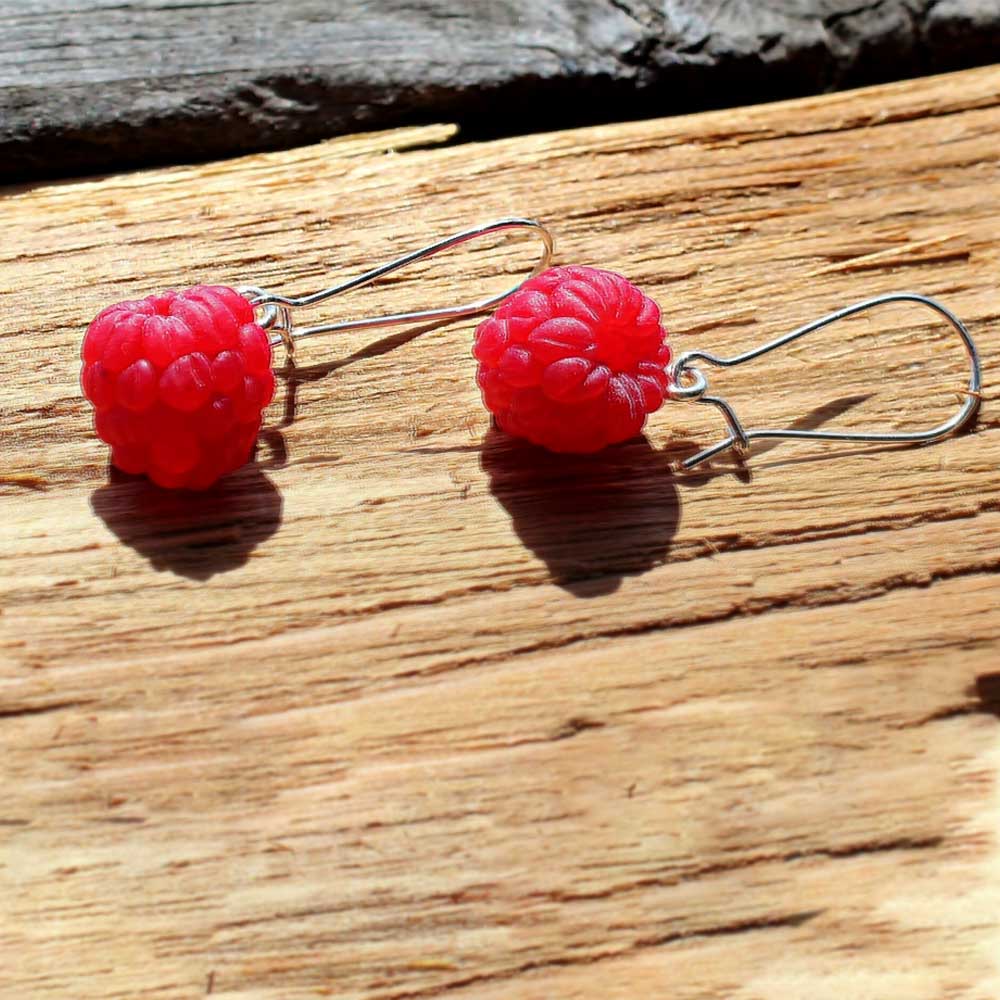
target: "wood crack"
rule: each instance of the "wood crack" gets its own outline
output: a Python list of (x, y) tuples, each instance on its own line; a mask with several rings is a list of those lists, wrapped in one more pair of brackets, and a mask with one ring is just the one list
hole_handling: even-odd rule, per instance
[(784, 864), (821, 859), (847, 859), (869, 855), (938, 849), (944, 842), (944, 837), (936, 836), (900, 837), (879, 841), (869, 841), (787, 852), (769, 852), (703, 865), (693, 866), (666, 877), (648, 877), (610, 886), (597, 892), (559, 892), (538, 894), (538, 898), (548, 899), (554, 902), (580, 902), (608, 899), (652, 888), (669, 888), (702, 879), (758, 867), (765, 864)]
[(661, 631), (687, 628), (693, 625), (715, 624), (743, 617), (757, 617), (786, 609), (858, 604), (877, 599), (894, 590), (907, 589), (926, 589), (937, 583), (964, 577), (992, 574), (1000, 571), (1000, 555), (983, 563), (934, 573), (922, 581), (899, 576), (854, 594), (842, 594), (839, 588), (826, 591), (812, 589), (780, 598), (770, 597), (760, 601), (746, 601), (722, 613), (693, 615), (681, 622), (668, 618), (534, 643), (499, 653), (461, 659), (428, 671), (416, 670), (399, 673), (396, 677), (414, 677), (511, 660), (520, 656), (569, 648), (578, 644), (654, 634)]
[(382, 994), (383, 1000), (419, 1000), (448, 994), (472, 986), (511, 981), (532, 973), (576, 966), (589, 966), (649, 950), (687, 941), (801, 927), (823, 914), (821, 910), (804, 910), (766, 917), (754, 918), (642, 938), (622, 949), (524, 963), (513, 968), (499, 969), (494, 972), (465, 977), (428, 988)]
[(33, 705), (10, 707), (0, 706), (0, 719), (9, 719), (35, 716), (53, 713), (72, 708), (82, 708), (95, 705), (95, 700), (69, 700), (65, 701), (48, 703), (43, 705)]

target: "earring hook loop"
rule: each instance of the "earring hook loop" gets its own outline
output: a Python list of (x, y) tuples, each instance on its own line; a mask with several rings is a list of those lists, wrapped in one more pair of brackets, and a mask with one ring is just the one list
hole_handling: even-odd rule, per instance
[[(284, 344), (290, 358), (298, 341), (320, 334), (462, 318), (489, 310), (515, 293), (524, 283), (548, 267), (553, 253), (553, 237), (544, 225), (533, 219), (511, 217), (470, 228), (434, 242), (340, 283), (301, 297), (284, 296), (255, 286), (246, 286), (239, 290), (249, 296), (252, 306), (265, 310), (260, 323), (264, 328), (276, 331), (271, 346)], [(530, 274), (505, 291), (470, 303), (299, 327), (294, 326), (292, 311), (314, 305), (368, 284), (409, 265), (477, 238), (515, 229), (530, 230), (541, 239), (543, 246), (540, 258)]]
[[(905, 444), (933, 442), (956, 432), (973, 419), (981, 405), (981, 363), (976, 345), (962, 321), (945, 306), (933, 299), (916, 293), (900, 292), (885, 294), (855, 303), (804, 325), (784, 335), (738, 355), (723, 359), (706, 351), (694, 350), (679, 355), (668, 368), (672, 397), (714, 405), (723, 413), (730, 432), (726, 438), (683, 461), (682, 468), (689, 470), (727, 449), (746, 450), (751, 441), (758, 439), (806, 439), (827, 441)], [(929, 429), (913, 432), (858, 432), (782, 429), (746, 429), (728, 402), (719, 397), (707, 395), (707, 380), (703, 372), (691, 363), (701, 360), (718, 367), (731, 367), (751, 361), (838, 321), (881, 305), (895, 302), (910, 302), (930, 308), (949, 322), (962, 341), (969, 363), (969, 377), (963, 404), (951, 418)]]

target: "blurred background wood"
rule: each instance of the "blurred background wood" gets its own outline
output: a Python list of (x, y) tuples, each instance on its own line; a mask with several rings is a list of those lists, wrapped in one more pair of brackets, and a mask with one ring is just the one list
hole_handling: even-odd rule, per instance
[[(996, 410), (1000, 68), (771, 106), (438, 149), (449, 126), (374, 134), (217, 164), (6, 190), (0, 268), (0, 561), (0, 995), (7, 997), (481, 998), (989, 998), (1000, 992), (999, 608), (1000, 438)], [(984, 353), (987, 399), (975, 430), (934, 447), (901, 450), (785, 443), (689, 477), (671, 471), (676, 460), (722, 432), (708, 408), (669, 403), (649, 424), (648, 437), (588, 459), (551, 458), (493, 432), (474, 388), (470, 321), (423, 334), (347, 335), (306, 344), (274, 403), (256, 461), (205, 496), (174, 496), (110, 472), (76, 385), (78, 343), (88, 318), (113, 300), (206, 280), (306, 291), (439, 234), (510, 212), (543, 217), (557, 233), (557, 259), (621, 269), (661, 301), (675, 345), (733, 352), (853, 299), (904, 287), (939, 296), (967, 320)], [(953, 409), (963, 354), (947, 329), (916, 310), (892, 309), (849, 321), (758, 365), (712, 376), (749, 423), (918, 426)], [(533, 257), (528, 243), (471, 246), (332, 305), (326, 316), (436, 305), (501, 287)]]
[(466, 137), (479, 138), (744, 104), (963, 68), (994, 61), (1000, 51), (1000, 4), (995, 0), (783, 0), (781, 4), (723, 0), (390, 0), (75, 0), (0, 0), (0, 180), (31, 180), (159, 163), (193, 162), (249, 151), (290, 147), (346, 132), (444, 120), (456, 122)]

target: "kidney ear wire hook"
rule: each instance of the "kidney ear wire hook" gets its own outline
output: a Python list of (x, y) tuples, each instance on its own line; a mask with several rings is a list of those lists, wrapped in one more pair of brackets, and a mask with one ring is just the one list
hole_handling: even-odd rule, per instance
[[(553, 253), (553, 239), (551, 233), (538, 221), (522, 218), (506, 218), (465, 230), (427, 245), (331, 287), (300, 297), (284, 296), (255, 286), (244, 286), (239, 291), (248, 297), (255, 308), (264, 310), (259, 324), (265, 329), (274, 331), (271, 341), (272, 347), (284, 344), (290, 361), (298, 341), (319, 334), (457, 319), (477, 314), (490, 309), (512, 295), (522, 284), (548, 267)], [(368, 284), (418, 261), (435, 255), (472, 240), (510, 230), (526, 230), (537, 235), (543, 244), (541, 256), (531, 273), (517, 282), (514, 286), (492, 296), (464, 304), (298, 327), (294, 323), (293, 310), (309, 307)]]
[[(678, 356), (668, 368), (671, 398), (692, 400), (716, 406), (724, 415), (730, 432), (727, 438), (683, 461), (682, 468), (690, 469), (728, 449), (746, 450), (754, 439), (805, 439), (830, 441), (902, 444), (929, 443), (954, 433), (973, 419), (981, 404), (981, 366), (978, 350), (966, 327), (948, 308), (931, 298), (913, 293), (891, 293), (864, 300), (822, 317), (765, 344), (733, 357), (721, 358), (704, 351), (689, 351)], [(910, 302), (925, 306), (946, 319), (958, 334), (964, 346), (970, 366), (967, 388), (961, 393), (965, 398), (961, 407), (949, 420), (927, 430), (912, 432), (850, 432), (784, 429), (746, 429), (728, 402), (723, 398), (707, 394), (708, 382), (704, 372), (692, 364), (700, 360), (719, 367), (731, 367), (751, 361), (838, 321), (881, 305), (896, 302)]]

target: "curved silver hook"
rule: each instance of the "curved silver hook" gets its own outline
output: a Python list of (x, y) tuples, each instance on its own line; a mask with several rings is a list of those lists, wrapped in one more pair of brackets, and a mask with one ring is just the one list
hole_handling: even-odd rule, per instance
[[(974, 417), (981, 403), (981, 365), (977, 348), (965, 325), (945, 306), (926, 296), (906, 292), (885, 294), (853, 304), (809, 323), (785, 335), (734, 357), (721, 358), (704, 351), (689, 351), (678, 356), (668, 368), (672, 397), (712, 404), (722, 411), (731, 432), (727, 438), (687, 459), (682, 464), (683, 469), (690, 469), (729, 448), (746, 449), (752, 440), (769, 438), (886, 443), (925, 443), (938, 440), (957, 431)], [(722, 398), (706, 395), (707, 380), (703, 372), (690, 364), (697, 359), (722, 367), (730, 367), (750, 361), (842, 319), (877, 306), (892, 302), (913, 302), (930, 308), (946, 319), (960, 336), (969, 360), (970, 372), (964, 403), (950, 419), (928, 430), (913, 432), (851, 432), (781, 429), (746, 430), (730, 405)]]
[[(261, 326), (277, 331), (271, 342), (273, 347), (283, 342), (290, 357), (298, 341), (318, 334), (460, 318), (477, 314), (490, 309), (515, 293), (522, 284), (548, 267), (553, 251), (552, 234), (538, 221), (515, 217), (503, 219), (468, 229), (432, 243), (336, 285), (301, 297), (284, 296), (258, 287), (246, 286), (239, 290), (249, 297), (254, 308), (264, 308)], [(467, 304), (321, 324), (308, 327), (295, 327), (292, 318), (292, 310), (314, 305), (377, 280), (397, 270), (473, 239), (512, 229), (527, 229), (537, 234), (543, 242), (542, 256), (530, 274), (505, 291)]]

